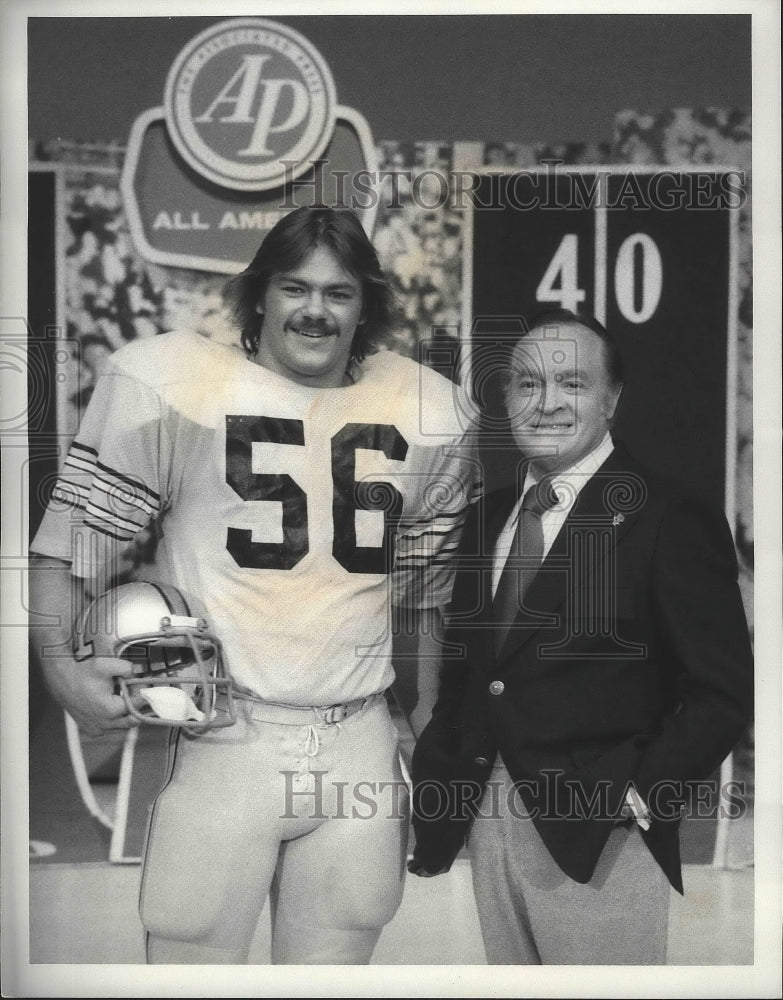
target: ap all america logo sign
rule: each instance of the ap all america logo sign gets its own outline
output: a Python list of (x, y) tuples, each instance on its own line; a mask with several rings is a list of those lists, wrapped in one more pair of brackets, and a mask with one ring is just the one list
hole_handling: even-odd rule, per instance
[(195, 38), (180, 54), (170, 70), (165, 92), (166, 121), (172, 141), (183, 158), (196, 170), (218, 184), (239, 190), (268, 189), (299, 175), (324, 152), (334, 129), (335, 88), (329, 69), (315, 48), (297, 32), (271, 22), (249, 18), (210, 28)]
[[(338, 104), (334, 81), (325, 60), (309, 41), (293, 29), (262, 18), (239, 18), (217, 23), (192, 39), (176, 56), (165, 83), (163, 107), (149, 109), (137, 118), (129, 138), (121, 185), (131, 233), (142, 254), (152, 262), (230, 274), (241, 269), (254, 254), (265, 234), (288, 212), (300, 205), (326, 200), (350, 186), (352, 177), (376, 175), (375, 149), (368, 124), (356, 110)], [(371, 234), (378, 200), (368, 196), (365, 209), (357, 206), (366, 230)]]

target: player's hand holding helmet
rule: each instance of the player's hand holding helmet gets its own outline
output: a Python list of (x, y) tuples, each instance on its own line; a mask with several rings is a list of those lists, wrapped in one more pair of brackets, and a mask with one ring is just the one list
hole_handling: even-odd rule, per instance
[(104, 592), (90, 603), (76, 625), (74, 657), (77, 661), (105, 658), (121, 659), (131, 669), (115, 676), (115, 683), (130, 716), (138, 722), (183, 727), (195, 732), (232, 725), (236, 721), (233, 706), (231, 678), (225, 666), (221, 645), (199, 603), (171, 585), (147, 582), (135, 582), (120, 585)]

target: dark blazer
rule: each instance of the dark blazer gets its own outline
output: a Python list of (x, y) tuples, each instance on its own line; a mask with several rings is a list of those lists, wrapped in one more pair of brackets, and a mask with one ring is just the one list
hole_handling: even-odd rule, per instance
[(431, 719), (417, 743), (413, 757), (415, 861), (431, 872), (450, 865), (462, 846), (498, 750), (553, 859), (575, 882), (589, 881), (632, 781), (653, 812), (652, 828), (642, 836), (674, 887), (682, 893), (678, 829), (687, 781), (710, 777), (743, 734), (753, 711), (752, 649), (738, 583), (734, 542), (724, 516), (645, 472), (618, 444), (608, 460), (586, 483), (526, 596), (525, 604), (498, 655), (494, 652), (491, 600), (492, 561), (496, 539), (516, 499), (516, 490), (500, 490), (475, 506), (464, 531), (452, 601), (447, 613), (446, 649), (438, 698)]

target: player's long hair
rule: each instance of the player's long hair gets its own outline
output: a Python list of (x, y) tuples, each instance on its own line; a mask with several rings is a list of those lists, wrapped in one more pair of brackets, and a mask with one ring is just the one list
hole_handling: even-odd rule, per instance
[(228, 280), (223, 289), (223, 300), (241, 334), (242, 345), (250, 355), (255, 355), (258, 349), (263, 318), (257, 311), (271, 276), (295, 269), (316, 247), (325, 247), (335, 255), (343, 268), (362, 284), (363, 321), (357, 328), (351, 347), (350, 364), (361, 362), (368, 354), (373, 353), (394, 322), (396, 311), (394, 294), (381, 269), (377, 254), (355, 213), (348, 208), (317, 205), (298, 208), (282, 218), (266, 236), (251, 262), (242, 272)]

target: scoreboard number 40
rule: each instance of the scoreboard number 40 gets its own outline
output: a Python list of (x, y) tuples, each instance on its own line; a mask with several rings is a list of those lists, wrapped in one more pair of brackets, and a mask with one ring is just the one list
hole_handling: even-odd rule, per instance
[[(657, 309), (663, 291), (663, 264), (661, 254), (655, 241), (647, 234), (638, 232), (628, 236), (620, 245), (615, 259), (613, 284), (616, 303), (623, 317), (631, 323), (640, 324), (648, 321)], [(536, 300), (543, 303), (557, 303), (562, 308), (574, 310), (587, 299), (586, 290), (578, 286), (578, 260), (579, 236), (575, 233), (568, 233), (563, 236), (557, 249), (548, 264), (535, 290)]]

